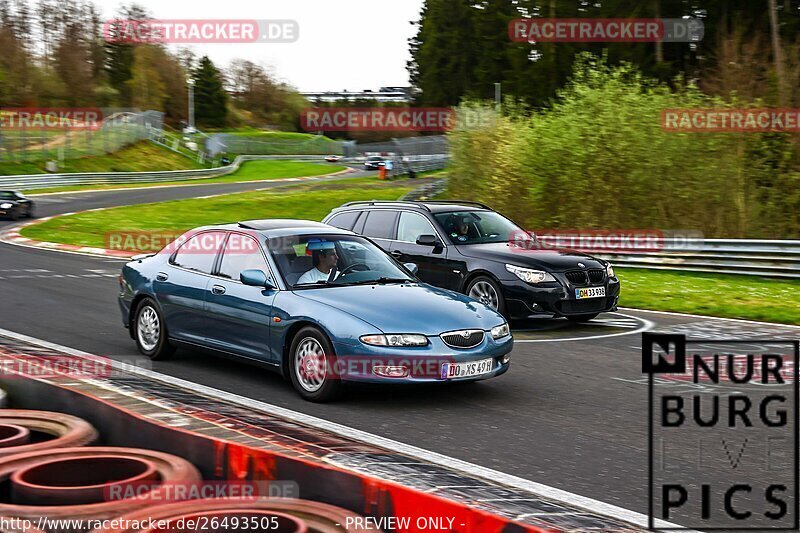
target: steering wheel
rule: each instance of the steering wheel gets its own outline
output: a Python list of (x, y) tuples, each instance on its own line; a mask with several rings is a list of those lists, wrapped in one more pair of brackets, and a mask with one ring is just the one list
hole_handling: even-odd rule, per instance
[(342, 270), (338, 277), (342, 277), (353, 271), (356, 271), (356, 267), (363, 267), (357, 271), (367, 271), (371, 270), (367, 264), (361, 263), (355, 263)]

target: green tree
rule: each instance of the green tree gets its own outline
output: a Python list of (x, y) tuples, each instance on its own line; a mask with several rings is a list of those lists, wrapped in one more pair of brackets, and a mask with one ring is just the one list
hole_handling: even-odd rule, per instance
[(131, 79), (126, 82), (130, 92), (132, 105), (143, 110), (151, 110), (164, 111), (164, 102), (167, 97), (166, 86), (156, 66), (160, 53), (160, 49), (152, 45), (140, 45), (135, 48)]
[(476, 58), (473, 25), (474, 20), (472, 0), (427, 0), (421, 13), (416, 36), (410, 42), (412, 58), (408, 65), (412, 83), (421, 90), (420, 101), (426, 105), (455, 105), (474, 85), (474, 63)]
[(193, 73), (195, 101), (195, 115), (197, 124), (212, 127), (221, 127), (226, 124), (227, 114), (227, 94), (224, 89), (222, 75), (209, 58), (205, 55), (200, 61), (198, 66)]

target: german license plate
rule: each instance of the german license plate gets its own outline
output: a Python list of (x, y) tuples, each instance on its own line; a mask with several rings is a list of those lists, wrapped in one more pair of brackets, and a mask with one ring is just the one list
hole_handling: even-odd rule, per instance
[(489, 373), (493, 370), (494, 364), (494, 359), (491, 358), (482, 360), (469, 362), (451, 363), (442, 363), (441, 368), (441, 379), (454, 379), (478, 376)]
[(601, 297), (606, 297), (606, 292), (605, 287), (593, 287), (589, 288), (575, 289), (575, 295), (576, 299), (583, 299)]

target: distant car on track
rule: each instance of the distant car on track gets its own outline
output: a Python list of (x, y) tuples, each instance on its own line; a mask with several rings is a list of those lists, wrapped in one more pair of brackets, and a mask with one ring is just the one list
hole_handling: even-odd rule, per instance
[(330, 155), (325, 157), (325, 161), (328, 162), (337, 162), (341, 160), (342, 158), (342, 156), (336, 155)]
[(200, 228), (191, 231), (160, 253), (136, 258), (122, 267), (119, 300), (123, 321), (142, 353), (154, 359), (167, 358), (176, 347), (201, 348), (256, 361), (283, 374), (305, 400), (330, 401), (340, 393), (343, 382), (389, 383), (471, 381), (495, 377), (508, 371), (513, 340), (506, 320), (492, 309), (466, 296), (424, 284), (414, 277), (415, 264), (401, 265), (367, 238), (317, 222), (290, 220), (266, 220)]
[(16, 191), (0, 191), (0, 217), (9, 218), (13, 220), (17, 220), (23, 217), (29, 218), (33, 218), (34, 214), (34, 202), (21, 193)]
[(383, 157), (377, 156), (371, 156), (366, 159), (364, 166), (365, 170), (377, 170), (386, 165), (386, 163)]
[[(563, 317), (578, 322), (592, 320), (601, 312), (616, 311), (621, 285), (609, 262), (575, 251), (540, 247), (537, 240), (511, 221), (483, 204), (461, 201), (395, 202), (373, 201), (348, 203), (332, 211), (322, 222), (369, 237), (399, 261), (417, 263), (419, 278), (426, 283), (466, 294), (488, 305), (509, 318), (546, 318)], [(516, 239), (523, 239), (524, 243), (516, 246)]]

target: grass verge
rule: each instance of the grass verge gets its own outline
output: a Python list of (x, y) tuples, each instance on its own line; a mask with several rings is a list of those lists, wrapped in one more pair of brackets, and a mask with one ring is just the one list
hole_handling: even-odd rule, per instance
[[(107, 155), (99, 156), (90, 156), (74, 159), (66, 159), (59, 172), (69, 173), (82, 172), (134, 172), (180, 170), (196, 169), (205, 167), (185, 156), (176, 153), (154, 144), (144, 141), (127, 147)], [(46, 174), (45, 161), (23, 163), (5, 162), (0, 163), (0, 175)]]
[(139, 232), (173, 232), (187, 230), (199, 226), (253, 219), (278, 218), (291, 218), (321, 220), (330, 210), (348, 201), (373, 199), (394, 200), (426, 182), (419, 180), (408, 180), (388, 182), (377, 182), (371, 178), (337, 180), (321, 183), (286, 186), (266, 191), (239, 193), (204, 199), (190, 199), (122, 207), (58, 217), (23, 229), (22, 236), (42, 241), (97, 247), (105, 247), (107, 237), (113, 234)]
[(102, 189), (135, 188), (170, 185), (203, 184), (224, 183), (244, 181), (254, 181), (325, 175), (340, 172), (348, 167), (319, 163), (298, 162), (275, 160), (265, 160), (263, 161), (250, 161), (243, 163), (237, 171), (229, 175), (213, 178), (129, 184), (83, 185), (37, 189), (25, 191), (30, 194)]
[(656, 270), (614, 268), (621, 280), (622, 286), (620, 305), (627, 307), (744, 319), (800, 325), (800, 281), (766, 279), (753, 276), (660, 271)]

